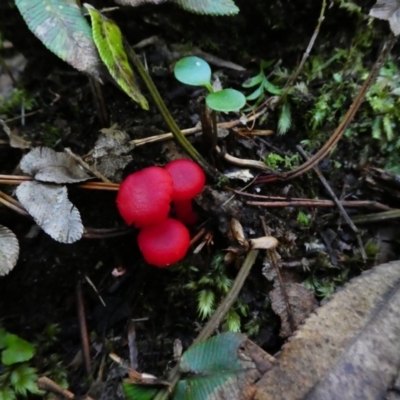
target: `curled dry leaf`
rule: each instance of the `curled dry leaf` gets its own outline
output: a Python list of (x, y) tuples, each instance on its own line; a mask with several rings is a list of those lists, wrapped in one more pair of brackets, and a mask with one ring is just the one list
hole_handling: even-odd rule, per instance
[(400, 365), (400, 260), (390, 263), (381, 265), (367, 272), (355, 279), (342, 290), (335, 294), (331, 300), (308, 318), (304, 324), (283, 348), (277, 358), (277, 362), (256, 384), (255, 400), (298, 400), (303, 399), (312, 400), (355, 399), (373, 400), (386, 398), (387, 391), (397, 377)]
[(17, 239), (14, 233), (9, 229), (1, 225), (0, 226), (0, 276), (6, 275), (13, 269), (17, 262), (19, 253), (19, 244)]
[(302, 285), (297, 283), (289, 283), (284, 285), (290, 310), (288, 310), (285, 299), (279, 286), (272, 290), (269, 294), (273, 311), (281, 318), (281, 327), (280, 336), (286, 338), (292, 334), (292, 330), (289, 321), (289, 312), (295, 329), (304, 321), (317, 306), (318, 304), (312, 292)]
[(369, 15), (376, 18), (388, 21), (391, 29), (394, 35), (396, 36), (400, 34), (400, 0), (378, 0), (370, 11)]
[(83, 233), (83, 227), (78, 209), (68, 200), (66, 187), (39, 183), (34, 181), (28, 181), (20, 184), (16, 191), (17, 198), (39, 226), (56, 241), (63, 243), (72, 243), (80, 239)]
[(65, 153), (58, 152), (46, 147), (38, 147), (33, 149), (22, 158), (20, 165), (22, 171), (32, 176), (37, 180), (41, 181), (61, 184), (68, 183), (74, 183), (87, 180), (91, 178), (76, 161), (73, 157)]
[(0, 120), (0, 125), (9, 138), (9, 142), (11, 147), (15, 148), (19, 148), (23, 149), (32, 147), (31, 146), (31, 142), (29, 142), (25, 140), (17, 134), (15, 130), (11, 131), (7, 124), (1, 119)]
[(231, 220), (231, 231), (234, 237), (239, 243), (241, 245), (248, 249), (249, 245), (247, 240), (244, 234), (243, 228), (241, 224), (237, 219), (233, 218)]

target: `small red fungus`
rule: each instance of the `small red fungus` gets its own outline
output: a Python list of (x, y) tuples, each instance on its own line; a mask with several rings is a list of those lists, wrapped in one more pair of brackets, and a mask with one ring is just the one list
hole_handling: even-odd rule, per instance
[(117, 207), (124, 221), (129, 225), (135, 224), (136, 227), (144, 227), (158, 224), (163, 222), (168, 216), (173, 189), (171, 176), (167, 171), (160, 167), (153, 166), (131, 174), (121, 183), (116, 200)]
[(180, 221), (170, 218), (157, 225), (146, 227), (141, 230), (138, 235), (138, 244), (143, 256), (147, 263), (159, 267), (167, 267), (183, 259), (186, 254), (190, 244), (190, 237), (188, 229)]
[(188, 159), (179, 159), (171, 162), (166, 165), (165, 168), (171, 175), (173, 182), (173, 188), (172, 199), (174, 202), (177, 218), (181, 221), (187, 224), (194, 224), (197, 220), (197, 216), (193, 213), (191, 200), (203, 190), (206, 178), (204, 172), (198, 164)]

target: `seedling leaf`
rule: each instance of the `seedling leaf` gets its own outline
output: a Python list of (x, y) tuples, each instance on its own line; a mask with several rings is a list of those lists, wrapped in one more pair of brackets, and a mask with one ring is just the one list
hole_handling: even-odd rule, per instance
[(61, 184), (66, 183), (74, 183), (87, 180), (91, 178), (76, 161), (73, 157), (65, 153), (57, 152), (49, 148), (43, 147), (38, 147), (33, 149), (22, 158), (20, 165), (22, 171), (32, 176), (37, 180), (41, 181)]
[(14, 233), (10, 230), (4, 226), (0, 225), (0, 276), (6, 275), (13, 269), (17, 262), (19, 253), (19, 244), (17, 239)]
[(48, 49), (77, 69), (87, 73), (96, 78), (100, 76), (99, 69), (100, 61), (93, 41), (90, 27), (88, 23), (81, 13), (80, 9), (74, 0), (16, 0), (15, 3), (29, 28), (42, 42)]
[(206, 98), (206, 103), (208, 107), (216, 111), (226, 112), (230, 112), (239, 111), (246, 103), (246, 99), (244, 95), (240, 92), (234, 89), (224, 89), (214, 93), (210, 93)]
[(372, 17), (388, 21), (391, 29), (394, 35), (396, 36), (400, 34), (400, 0), (377, 0), (376, 4), (373, 7), (370, 11), (369, 15)]
[(2, 363), (5, 365), (11, 365), (16, 363), (23, 362), (30, 360), (33, 356), (35, 351), (34, 347), (29, 343), (16, 335), (7, 333), (4, 338), (5, 350), (2, 351)]
[(16, 191), (17, 198), (39, 226), (56, 241), (63, 243), (72, 243), (80, 239), (83, 233), (83, 227), (80, 215), (77, 209), (68, 199), (66, 186), (62, 186), (45, 184), (33, 181), (20, 183)]
[(193, 56), (189, 56), (181, 59), (175, 64), (174, 70), (174, 74), (177, 80), (183, 83), (188, 85), (199, 86), (203, 86), (210, 87), (211, 73), (211, 69), (208, 63), (202, 59), (198, 57)]
[(103, 62), (106, 66), (111, 75), (120, 87), (131, 99), (140, 104), (143, 109), (148, 110), (149, 108), (147, 100), (141, 93), (135, 81), (134, 74), (127, 57), (124, 47), (122, 34), (119, 28), (114, 22), (107, 18), (89, 4), (83, 4), (88, 9), (92, 22), (92, 26), (93, 38)]
[(234, 15), (238, 13), (239, 9), (232, 0), (176, 0), (172, 1), (184, 9), (184, 10), (199, 14), (214, 15)]
[(263, 73), (261, 73), (245, 81), (242, 85), (242, 87), (247, 88), (249, 88), (261, 83), (263, 78)]

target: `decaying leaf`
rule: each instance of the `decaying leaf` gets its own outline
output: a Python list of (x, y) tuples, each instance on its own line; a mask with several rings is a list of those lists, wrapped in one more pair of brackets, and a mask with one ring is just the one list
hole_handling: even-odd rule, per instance
[(332, 300), (312, 314), (279, 353), (276, 364), (256, 383), (255, 400), (290, 400), (301, 399), (314, 400), (355, 399), (372, 400), (385, 398), (388, 389), (396, 379), (400, 365), (400, 260), (376, 267), (350, 282), (345, 288), (334, 295)]
[(254, 238), (249, 240), (252, 249), (257, 250), (268, 250), (276, 248), (278, 245), (278, 240), (275, 238), (271, 236), (262, 236), (264, 237)]
[(93, 37), (101, 58), (111, 75), (120, 87), (131, 99), (140, 104), (143, 109), (148, 110), (149, 108), (147, 100), (141, 93), (135, 81), (133, 71), (129, 63), (124, 47), (122, 34), (118, 26), (114, 22), (107, 18), (89, 4), (84, 4), (88, 10), (91, 17)]
[(0, 226), (0, 276), (6, 275), (13, 269), (17, 262), (19, 253), (19, 244), (17, 239), (14, 233), (9, 229), (1, 225)]
[(100, 62), (95, 45), (92, 38), (90, 26), (82, 14), (80, 9), (76, 1), (66, 0), (54, 0), (50, 1), (36, 0), (16, 0), (15, 3), (31, 31), (42, 41), (45, 46), (63, 60), (67, 62), (75, 68), (79, 70), (87, 73), (96, 78), (99, 78), (100, 72)]
[(236, 179), (241, 180), (245, 182), (247, 182), (255, 177), (251, 174), (249, 169), (240, 169), (240, 170), (224, 174), (227, 178), (232, 179)]
[(391, 29), (394, 35), (396, 36), (400, 34), (400, 0), (377, 0), (376, 4), (373, 7), (370, 11), (369, 15), (376, 18), (388, 21)]
[(61, 184), (66, 183), (74, 183), (87, 180), (91, 178), (76, 161), (73, 157), (65, 153), (57, 152), (49, 148), (43, 147), (37, 147), (32, 150), (22, 158), (20, 165), (22, 171), (32, 176), (37, 180), (41, 181)]
[(80, 239), (83, 233), (83, 227), (78, 209), (68, 200), (66, 187), (64, 186), (45, 184), (33, 181), (28, 181), (20, 184), (16, 191), (17, 198), (41, 228), (55, 240), (64, 243), (72, 243)]
[(105, 128), (101, 130), (101, 134), (98, 139), (90, 156), (87, 161), (92, 168), (113, 181), (120, 181), (122, 178), (122, 173), (125, 166), (133, 160), (132, 156), (128, 154), (134, 147), (134, 145), (130, 143), (130, 138), (128, 134), (114, 126), (110, 128)]
[(302, 285), (297, 283), (288, 283), (284, 285), (290, 309), (290, 311), (288, 310), (286, 302), (281, 290), (280, 286), (278, 286), (269, 293), (272, 309), (281, 319), (281, 327), (280, 336), (286, 338), (292, 334), (292, 330), (288, 319), (291, 318), (295, 329), (304, 321), (317, 306), (318, 304), (314, 297), (313, 293)]
[(32, 147), (31, 146), (31, 142), (26, 141), (26, 140), (19, 136), (18, 135), (15, 131), (15, 130), (11, 131), (7, 124), (1, 119), (0, 120), (0, 125), (9, 138), (9, 142), (11, 147), (15, 148), (19, 148), (23, 149)]
[(237, 219), (233, 218), (231, 220), (230, 226), (233, 237), (237, 240), (239, 244), (245, 247), (245, 249), (248, 249), (249, 245), (247, 240), (245, 236), (243, 228), (241, 224)]

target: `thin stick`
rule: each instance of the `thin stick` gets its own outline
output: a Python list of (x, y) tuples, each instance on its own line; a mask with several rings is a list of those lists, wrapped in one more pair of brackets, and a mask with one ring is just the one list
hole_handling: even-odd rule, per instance
[[(346, 222), (350, 227), (356, 235), (362, 258), (366, 263), (367, 257), (361, 237), (360, 233), (358, 229), (348, 215), (340, 201), (337, 197), (327, 181), (317, 166), (314, 166), (313, 169), (316, 174), (326, 190), (332, 198), (334, 202), (338, 208), (342, 216)], [(296, 148), (305, 159), (306, 161), (310, 158), (304, 150), (299, 144)]]
[(81, 337), (82, 352), (86, 371), (89, 376), (91, 373), (91, 365), (90, 348), (86, 318), (81, 282), (79, 281), (77, 285), (76, 293), (78, 316), (80, 329)]
[(64, 151), (73, 158), (87, 170), (95, 176), (102, 181), (106, 183), (111, 183), (111, 181), (103, 175), (97, 171), (93, 169), (79, 156), (72, 152), (73, 151), (69, 148), (65, 148)]
[(374, 214), (360, 215), (352, 217), (352, 222), (360, 224), (367, 223), (382, 222), (394, 219), (396, 219), (400, 218), (400, 210), (396, 209), (397, 210), (393, 210)]
[[(302, 200), (292, 201), (288, 200), (284, 201), (246, 201), (245, 204), (251, 206), (258, 206), (268, 208), (297, 207), (328, 207), (328, 208), (337, 206), (334, 201), (328, 200), (316, 200), (310, 199), (308, 200)], [(367, 207), (379, 209), (389, 211), (393, 209), (378, 202), (370, 201), (340, 201), (341, 205), (345, 207), (350, 207), (354, 208), (363, 207)]]

